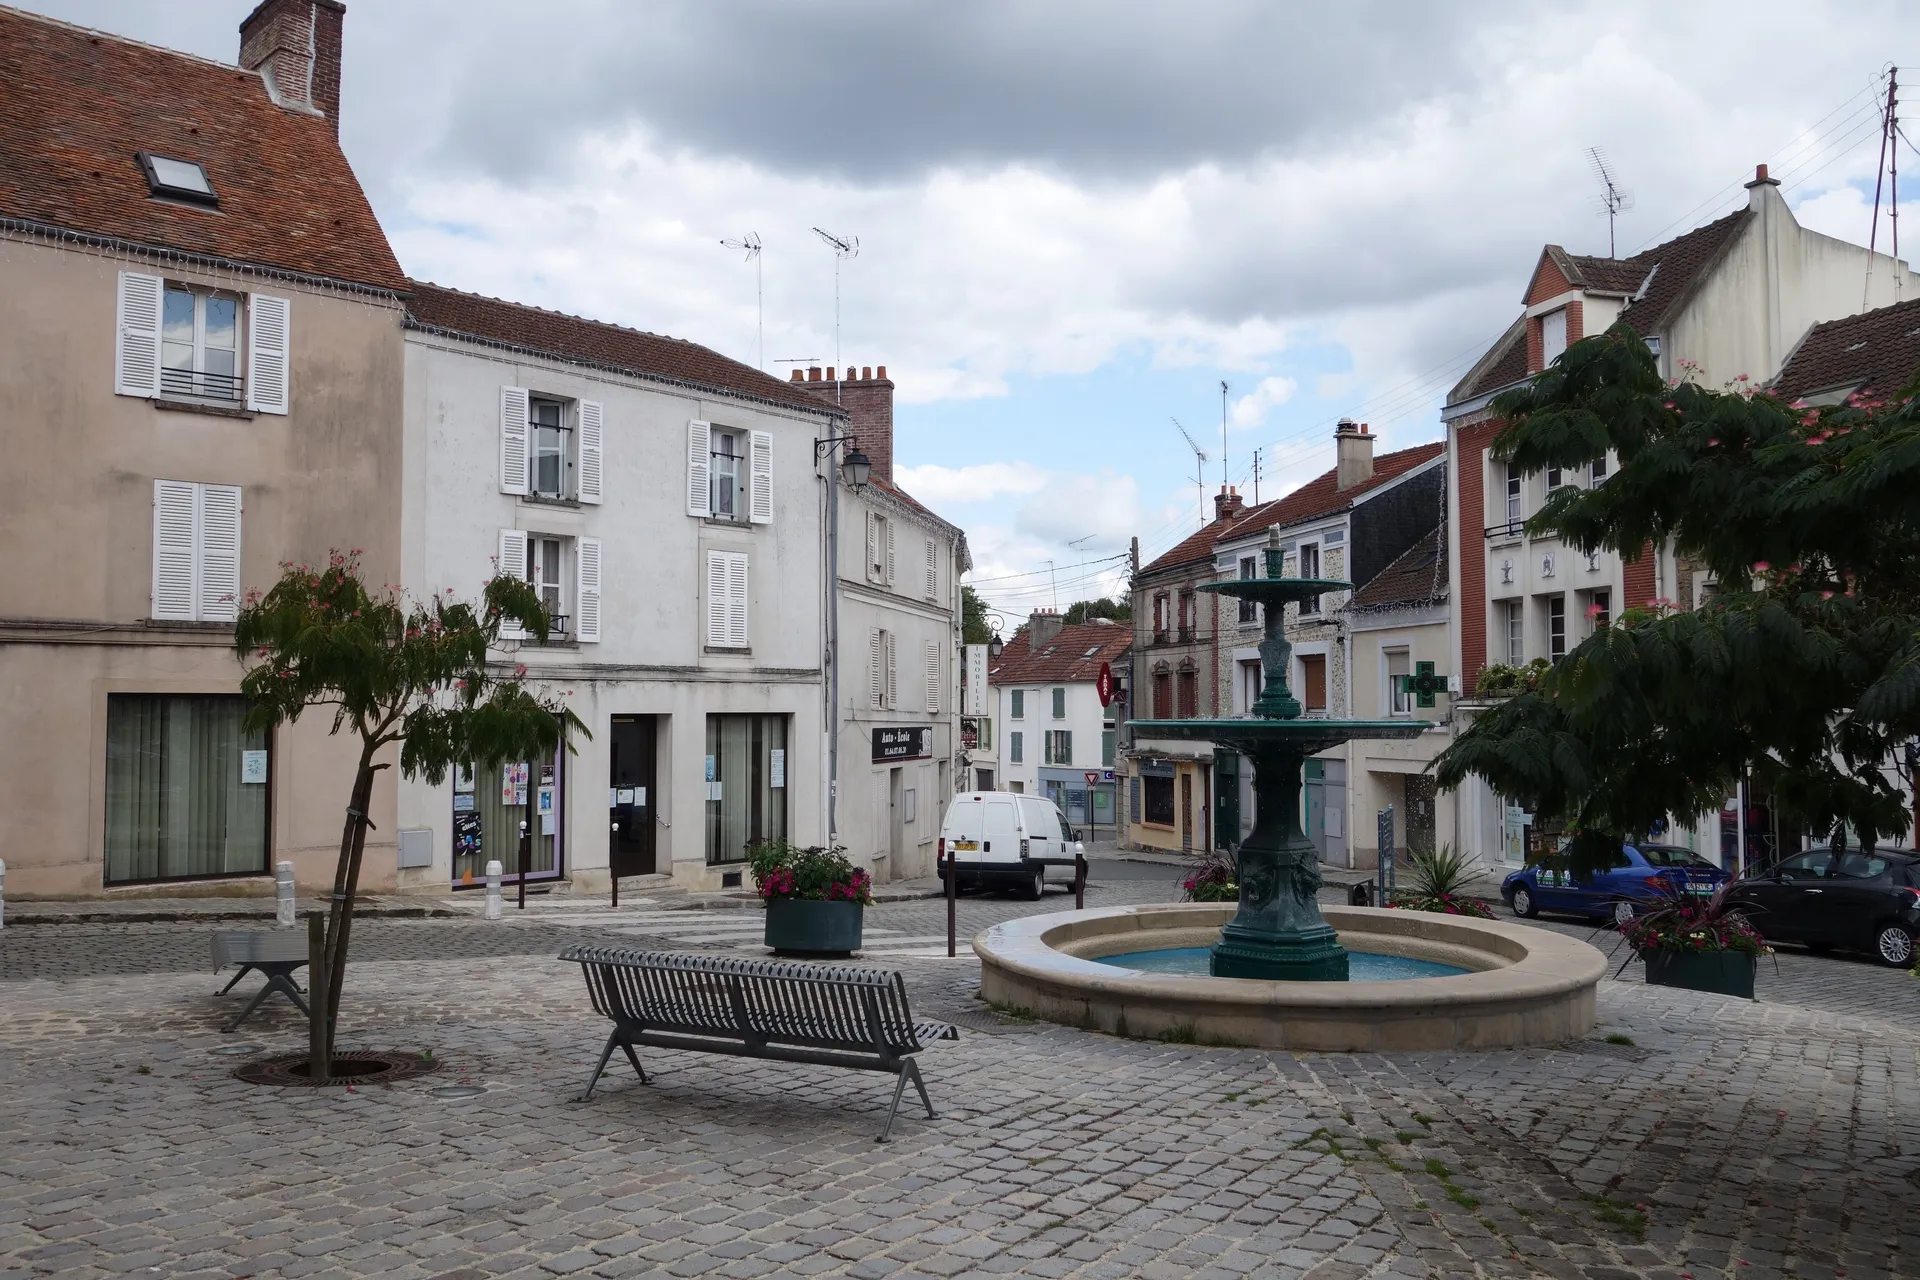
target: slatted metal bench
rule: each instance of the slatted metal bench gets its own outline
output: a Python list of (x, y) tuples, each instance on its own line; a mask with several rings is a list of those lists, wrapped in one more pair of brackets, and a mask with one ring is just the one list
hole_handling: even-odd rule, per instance
[(295, 971), (309, 963), (309, 943), (305, 932), (282, 931), (218, 931), (212, 937), (212, 956), (216, 973), (230, 963), (240, 965), (238, 972), (218, 994), (225, 995), (250, 971), (260, 971), (267, 980), (243, 1011), (224, 1027), (222, 1031), (231, 1033), (254, 1012), (270, 993), (278, 991), (287, 996), (304, 1015), (308, 1015), (308, 1009), (293, 978)]
[(930, 1040), (958, 1040), (957, 1029), (943, 1022), (913, 1020), (901, 974), (895, 971), (573, 945), (558, 958), (581, 964), (595, 1010), (613, 1021), (614, 1027), (579, 1102), (589, 1099), (615, 1048), (623, 1050), (644, 1084), (648, 1081), (634, 1048), (644, 1046), (887, 1072), (897, 1076), (892, 1102), (877, 1141), (887, 1141), (906, 1084), (911, 1080), (932, 1120), (936, 1116), (913, 1056)]

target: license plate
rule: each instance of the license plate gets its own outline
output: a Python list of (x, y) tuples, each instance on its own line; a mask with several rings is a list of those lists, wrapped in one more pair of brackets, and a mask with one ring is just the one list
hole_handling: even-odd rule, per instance
[(953, 847), (957, 851), (978, 851), (979, 847), (979, 842), (970, 840), (956, 840)]
[(1688, 885), (1687, 891), (1692, 894), (1700, 896), (1710, 896), (1716, 891), (1716, 886), (1709, 882), (1693, 882)]

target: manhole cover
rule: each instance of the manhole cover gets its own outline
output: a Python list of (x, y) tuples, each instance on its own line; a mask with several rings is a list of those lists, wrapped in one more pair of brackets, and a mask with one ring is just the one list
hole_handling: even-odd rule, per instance
[(233, 1073), (236, 1078), (249, 1083), (303, 1087), (387, 1083), (437, 1070), (438, 1061), (418, 1054), (398, 1052), (360, 1052), (338, 1053), (333, 1057), (331, 1077), (325, 1081), (313, 1080), (307, 1073), (308, 1053), (278, 1055), (240, 1066)]
[(239, 1056), (256, 1054), (263, 1051), (264, 1046), (253, 1044), (233, 1044), (216, 1047), (212, 1052), (219, 1055), (232, 1056)]
[(460, 1099), (469, 1098), (481, 1095), (487, 1092), (485, 1087), (473, 1085), (454, 1085), (435, 1088), (429, 1091), (430, 1095), (437, 1098), (450, 1099)]

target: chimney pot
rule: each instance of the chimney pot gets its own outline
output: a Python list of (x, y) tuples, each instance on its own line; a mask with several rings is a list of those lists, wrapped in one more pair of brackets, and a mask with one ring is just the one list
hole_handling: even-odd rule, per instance
[(887, 377), (886, 366), (882, 365), (877, 366), (877, 378), (884, 381)]
[(1764, 163), (1756, 165), (1755, 180), (1764, 182), (1768, 180), (1768, 166)]
[(796, 368), (791, 371), (790, 380), (794, 382), (801, 382), (805, 380), (805, 376), (802, 370)]
[(1764, 164), (1757, 164), (1755, 170), (1755, 176), (1753, 180), (1746, 184), (1747, 189), (1752, 190), (1762, 186), (1780, 186), (1779, 181), (1770, 177), (1768, 166)]
[(821, 369), (817, 366), (813, 366), (808, 369), (808, 381), (814, 382), (820, 381), (822, 376)]
[(860, 379), (864, 381), (872, 379), (872, 371), (870, 367), (861, 367)]
[(1035, 652), (1049, 644), (1058, 636), (1064, 624), (1059, 614), (1050, 609), (1038, 609), (1029, 618), (1029, 638), (1030, 652)]

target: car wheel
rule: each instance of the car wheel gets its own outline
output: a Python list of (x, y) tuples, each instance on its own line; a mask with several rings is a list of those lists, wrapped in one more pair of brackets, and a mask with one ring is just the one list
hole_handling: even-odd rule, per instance
[(1538, 908), (1529, 889), (1522, 884), (1514, 889), (1509, 905), (1516, 916), (1523, 918), (1534, 918), (1538, 912)]
[(1029, 900), (1038, 901), (1044, 896), (1044, 867), (1037, 866), (1033, 869), (1031, 881), (1023, 886), (1024, 890), (1024, 896)]
[(1895, 967), (1909, 967), (1913, 963), (1915, 946), (1913, 937), (1903, 925), (1890, 924), (1880, 929), (1875, 938), (1875, 954), (1885, 964)]
[(1614, 903), (1611, 915), (1612, 922), (1617, 926), (1625, 926), (1631, 923), (1639, 913), (1638, 907), (1631, 900), (1621, 899)]

